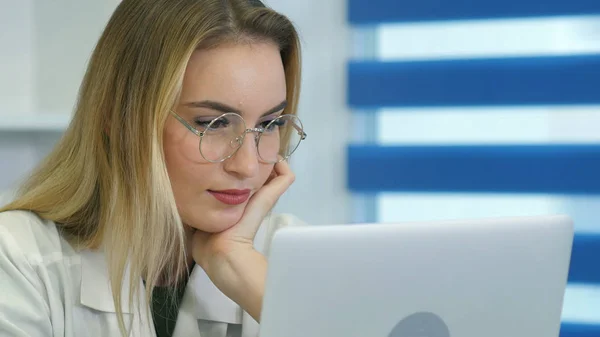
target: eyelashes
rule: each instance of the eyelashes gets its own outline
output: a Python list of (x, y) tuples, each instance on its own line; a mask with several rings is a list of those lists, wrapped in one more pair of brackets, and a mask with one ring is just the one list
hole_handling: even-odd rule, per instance
[[(229, 127), (233, 125), (239, 125), (239, 122), (227, 117), (198, 117), (194, 119), (194, 125), (202, 129), (206, 129), (210, 126), (211, 129), (221, 129)], [(285, 121), (281, 119), (276, 120), (278, 116), (273, 116), (273, 117), (266, 119), (260, 121), (256, 126), (263, 129), (269, 127), (270, 131), (276, 127), (280, 127), (285, 125)], [(272, 123), (275, 119), (276, 121)]]
[(215, 118), (209, 119), (201, 119), (199, 118), (194, 120), (194, 125), (195, 125), (203, 129), (209, 128), (209, 124), (212, 129), (225, 128), (231, 125), (231, 121), (230, 121), (226, 118), (220, 118), (216, 120), (211, 124), (211, 123), (214, 119)]

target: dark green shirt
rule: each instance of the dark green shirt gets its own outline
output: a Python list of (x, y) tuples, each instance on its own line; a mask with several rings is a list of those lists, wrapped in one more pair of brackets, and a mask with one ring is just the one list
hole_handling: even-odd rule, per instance
[(181, 302), (187, 285), (183, 282), (180, 286), (174, 287), (155, 287), (152, 296), (152, 305), (151, 307), (155, 330), (157, 337), (171, 337), (173, 334)]

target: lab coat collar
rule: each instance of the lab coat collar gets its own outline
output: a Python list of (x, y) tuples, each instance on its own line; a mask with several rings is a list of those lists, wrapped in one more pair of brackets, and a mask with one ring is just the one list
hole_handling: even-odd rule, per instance
[[(185, 297), (193, 296), (193, 308), (180, 308), (192, 311), (196, 319), (200, 319), (235, 324), (242, 324), (243, 311), (240, 306), (223, 294), (212, 282), (201, 267), (194, 267), (186, 288)], [(85, 251), (81, 253), (82, 261), (82, 275), (81, 280), (80, 303), (85, 306), (96, 310), (116, 314), (105, 255), (102, 251)], [(128, 304), (130, 289), (128, 282), (124, 282), (122, 289), (121, 307), (124, 314), (130, 314), (134, 311)], [(140, 279), (140, 290), (138, 299), (144, 298), (143, 284)], [(129, 268), (127, 268), (123, 280), (129, 280)]]
[[(104, 312), (115, 313), (116, 311), (113, 300), (113, 296), (110, 284), (107, 265), (104, 252), (100, 250), (86, 250), (81, 253), (81, 277), (80, 300), (81, 304), (90, 308)], [(121, 294), (121, 308), (123, 313), (127, 314), (131, 314), (133, 308), (128, 305), (130, 293), (129, 282), (124, 282)], [(137, 300), (143, 300), (143, 284), (140, 279), (140, 285)], [(124, 275), (123, 280), (129, 280), (129, 268), (127, 267)]]
[[(196, 319), (208, 320), (233, 324), (241, 324), (248, 319), (241, 307), (221, 292), (214, 284), (201, 267), (195, 265), (190, 276), (184, 297), (193, 296), (193, 301), (186, 301), (193, 303), (194, 308), (180, 308), (183, 310), (188, 309), (193, 311)], [(85, 306), (100, 311), (112, 313), (116, 312), (113, 300), (105, 254), (100, 250), (87, 250), (81, 252), (82, 270), (80, 298), (80, 303)], [(128, 305), (130, 290), (128, 282), (124, 282), (122, 289), (121, 307), (124, 314), (131, 314), (135, 308)], [(265, 242), (268, 230), (264, 224), (259, 229), (254, 242), (256, 249), (264, 253)], [(143, 309), (146, 305), (143, 282), (140, 278), (140, 285), (137, 297)], [(124, 280), (129, 280), (129, 267), (124, 274)]]

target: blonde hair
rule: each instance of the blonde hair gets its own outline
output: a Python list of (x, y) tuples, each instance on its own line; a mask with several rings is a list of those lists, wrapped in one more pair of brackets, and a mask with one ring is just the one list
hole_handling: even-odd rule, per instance
[[(126, 335), (121, 304), (121, 290), (126, 281), (131, 289), (128, 303), (132, 307), (142, 277), (146, 283), (146, 298), (150, 304), (152, 289), (159, 283), (176, 284), (186, 275), (185, 232), (176, 208), (163, 153), (163, 130), (169, 111), (177, 104), (187, 63), (194, 50), (217, 47), (222, 44), (256, 40), (273, 42), (279, 46), (286, 76), (288, 106), (285, 113), (296, 114), (300, 83), (300, 48), (298, 36), (291, 22), (284, 16), (266, 7), (259, 0), (123, 0), (113, 14), (95, 48), (80, 89), (73, 119), (56, 148), (40, 165), (22, 187), (15, 200), (1, 210), (28, 210), (56, 223), (62, 236), (78, 249), (93, 249), (101, 247), (106, 252), (113, 296), (121, 330)], [(127, 265), (130, 271), (129, 280), (123, 280)]]

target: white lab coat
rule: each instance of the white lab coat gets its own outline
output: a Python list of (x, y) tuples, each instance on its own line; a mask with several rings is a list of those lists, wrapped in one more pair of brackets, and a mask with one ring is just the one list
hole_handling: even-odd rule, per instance
[[(63, 337), (81, 337), (120, 336), (117, 318), (103, 252), (86, 250), (77, 252), (60, 236), (54, 223), (41, 219), (31, 212), (19, 211), (0, 212), (0, 336)], [(201, 268), (195, 267), (189, 280), (180, 308), (174, 333), (174, 337), (258, 337), (259, 324), (248, 314), (216, 288)], [(127, 326), (131, 327), (129, 336), (141, 337), (155, 336), (153, 323), (143, 293), (138, 294), (140, 312), (135, 306), (131, 310), (126, 302), (129, 297), (129, 288), (125, 285), (122, 294), (123, 301), (122, 306)], [(301, 224), (296, 218), (288, 215), (272, 215), (261, 225), (255, 241), (255, 247), (266, 255), (275, 230), (285, 226)], [(125, 280), (129, 277), (126, 271)]]

